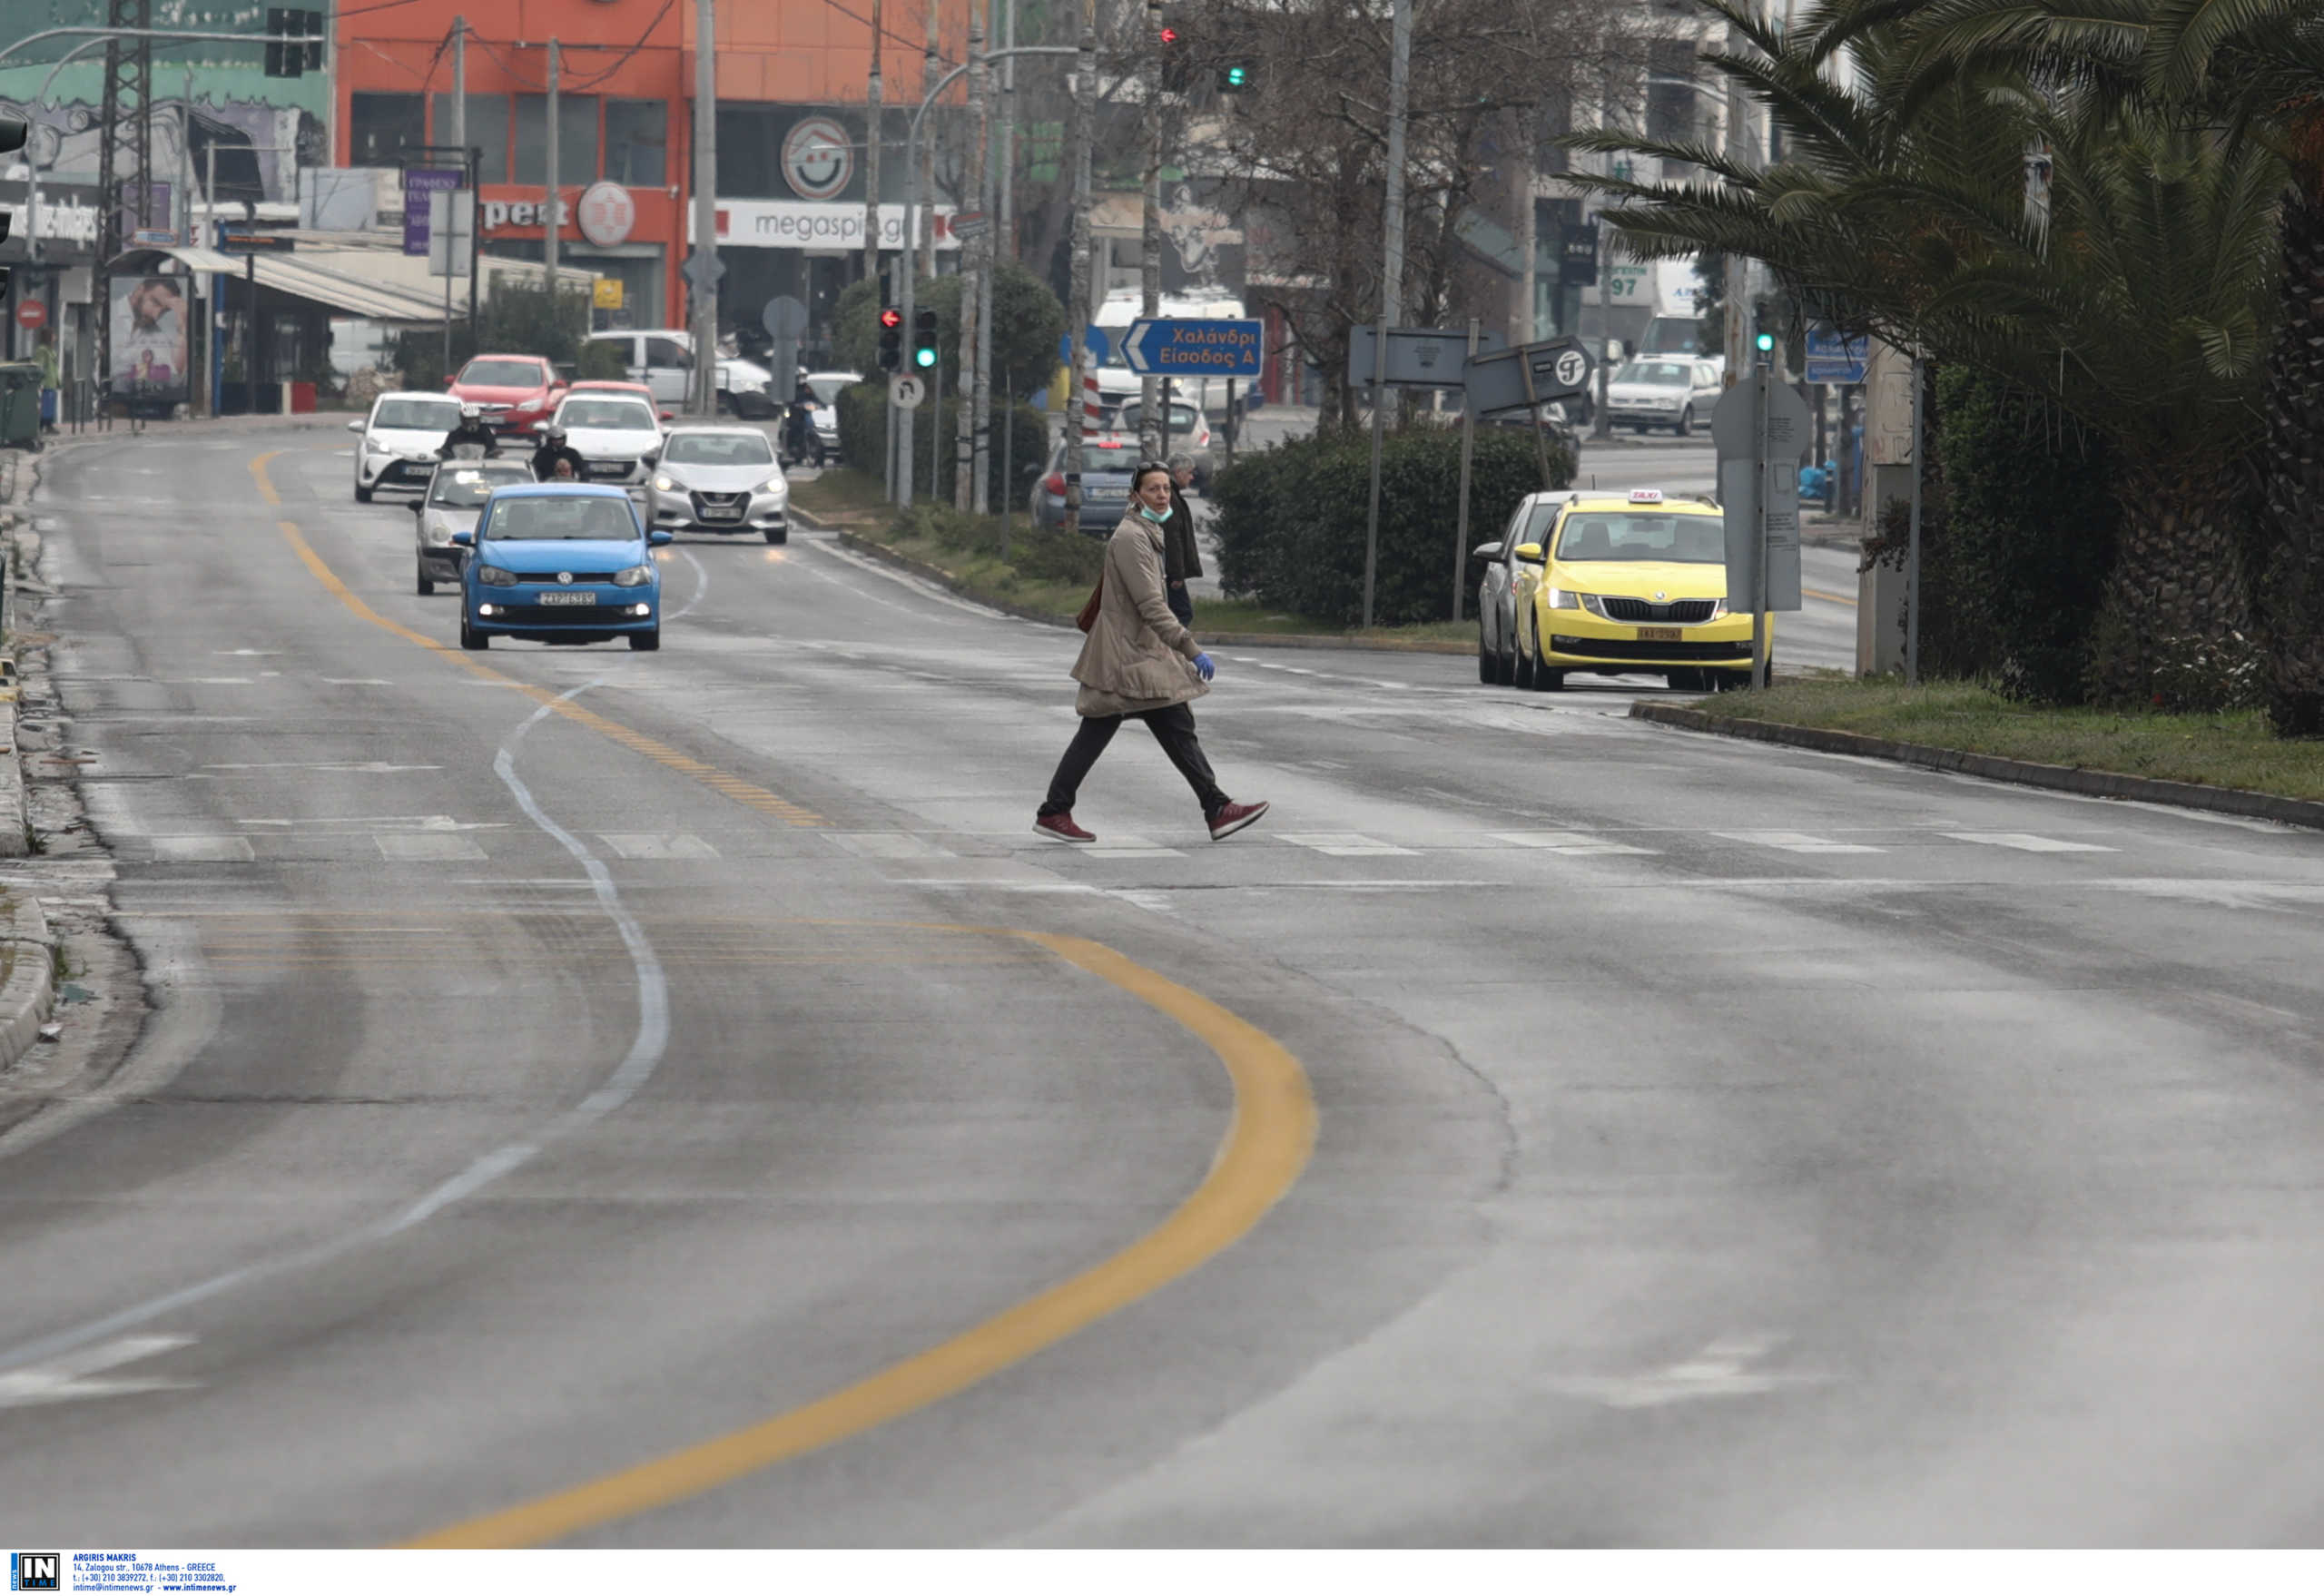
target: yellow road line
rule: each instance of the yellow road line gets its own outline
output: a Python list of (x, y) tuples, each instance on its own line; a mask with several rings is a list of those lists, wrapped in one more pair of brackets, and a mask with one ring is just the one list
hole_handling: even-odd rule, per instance
[(1802, 587), (1803, 595), (1855, 607), (1859, 602), (1856, 596), (1826, 591), (1809, 587)]
[(1207, 1177), (1162, 1224), (1114, 1256), (949, 1340), (802, 1407), (567, 1490), (451, 1526), (409, 1544), (425, 1548), (536, 1546), (696, 1495), (939, 1403), (1073, 1335), (1192, 1271), (1246, 1235), (1299, 1177), (1315, 1143), (1316, 1112), (1306, 1076), (1296, 1059), (1270, 1036), (1216, 1004), (1097, 942), (1075, 937), (955, 925), (942, 930), (1029, 940), (1168, 1015), (1211, 1047), (1226, 1066), (1236, 1090), (1233, 1118)]
[[(816, 813), (688, 755), (672, 746), (548, 691), (496, 670), (458, 649), (381, 616), (348, 587), (306, 540), (295, 523), (285, 519), (277, 525), (298, 556), (325, 588), (359, 617), (493, 684), (517, 690), (566, 719), (589, 729), (669, 769), (689, 776), (734, 801), (798, 826), (820, 826), (831, 823)], [(264, 467), (285, 450), (274, 450), (253, 458), (249, 468), (265, 501), (279, 507), (282, 502)]]

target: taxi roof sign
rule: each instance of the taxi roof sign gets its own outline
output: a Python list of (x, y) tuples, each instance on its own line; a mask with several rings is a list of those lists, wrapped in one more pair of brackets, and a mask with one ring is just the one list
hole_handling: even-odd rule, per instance
[(1664, 497), (1661, 490), (1653, 488), (1638, 488), (1630, 491), (1628, 497), (1630, 503), (1660, 503)]

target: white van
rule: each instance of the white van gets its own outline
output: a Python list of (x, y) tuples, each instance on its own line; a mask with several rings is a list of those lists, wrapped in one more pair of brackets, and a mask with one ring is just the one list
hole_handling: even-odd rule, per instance
[(688, 399), (694, 366), (692, 334), (683, 328), (602, 331), (588, 336), (591, 343), (615, 343), (620, 348), (629, 379), (647, 385), (658, 405), (682, 407)]
[[(1143, 297), (1140, 290), (1130, 289), (1110, 291), (1094, 314), (1094, 325), (1106, 331), (1112, 347), (1098, 375), (1101, 403), (1109, 412), (1141, 398), (1142, 377), (1129, 368), (1120, 339), (1143, 314)], [(1199, 291), (1185, 295), (1163, 295), (1158, 302), (1160, 318), (1240, 320), (1246, 316), (1242, 300), (1220, 291)], [(1205, 416), (1224, 420), (1228, 406), (1228, 382), (1220, 378), (1179, 378), (1173, 380), (1174, 398), (1198, 406)], [(1250, 382), (1237, 384), (1237, 396), (1248, 392)]]

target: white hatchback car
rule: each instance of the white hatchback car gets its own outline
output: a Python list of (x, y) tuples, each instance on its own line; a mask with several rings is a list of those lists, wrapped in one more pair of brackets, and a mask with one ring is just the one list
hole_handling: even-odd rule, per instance
[(641, 397), (603, 392), (571, 395), (563, 400), (549, 426), (565, 431), (567, 445), (583, 458), (583, 481), (627, 487), (647, 482), (665, 439), (656, 410)]
[(649, 499), (650, 527), (659, 529), (695, 529), (717, 533), (761, 533), (768, 544), (787, 543), (787, 481), (764, 429), (752, 426), (698, 424), (672, 429), (653, 480)]
[(1706, 423), (1723, 391), (1720, 363), (1687, 357), (1642, 357), (1625, 363), (1609, 379), (1608, 414), (1612, 424), (1630, 426), (1642, 432), (1657, 427), (1669, 427), (1680, 437), (1689, 436), (1699, 424)]
[(458, 582), (468, 550), (451, 543), (456, 533), (473, 533), (483, 507), (496, 488), (531, 483), (535, 479), (529, 464), (521, 458), (504, 457), (494, 459), (450, 459), (438, 464), (421, 498), (411, 506), (415, 519), (416, 592), (422, 596), (432, 594), (437, 581)]
[(459, 425), (461, 403), (445, 394), (390, 392), (379, 395), (367, 419), (349, 421), (348, 429), (361, 435), (356, 449), (353, 496), (357, 503), (371, 503), (374, 492), (382, 489), (424, 490), (432, 476), (444, 438)]

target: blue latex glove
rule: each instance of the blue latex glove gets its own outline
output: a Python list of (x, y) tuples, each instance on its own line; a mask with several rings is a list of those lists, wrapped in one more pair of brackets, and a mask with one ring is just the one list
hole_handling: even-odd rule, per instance
[(1214, 663), (1206, 653), (1198, 653), (1194, 658), (1193, 663), (1201, 679), (1206, 683), (1212, 681), (1215, 675), (1216, 667)]

